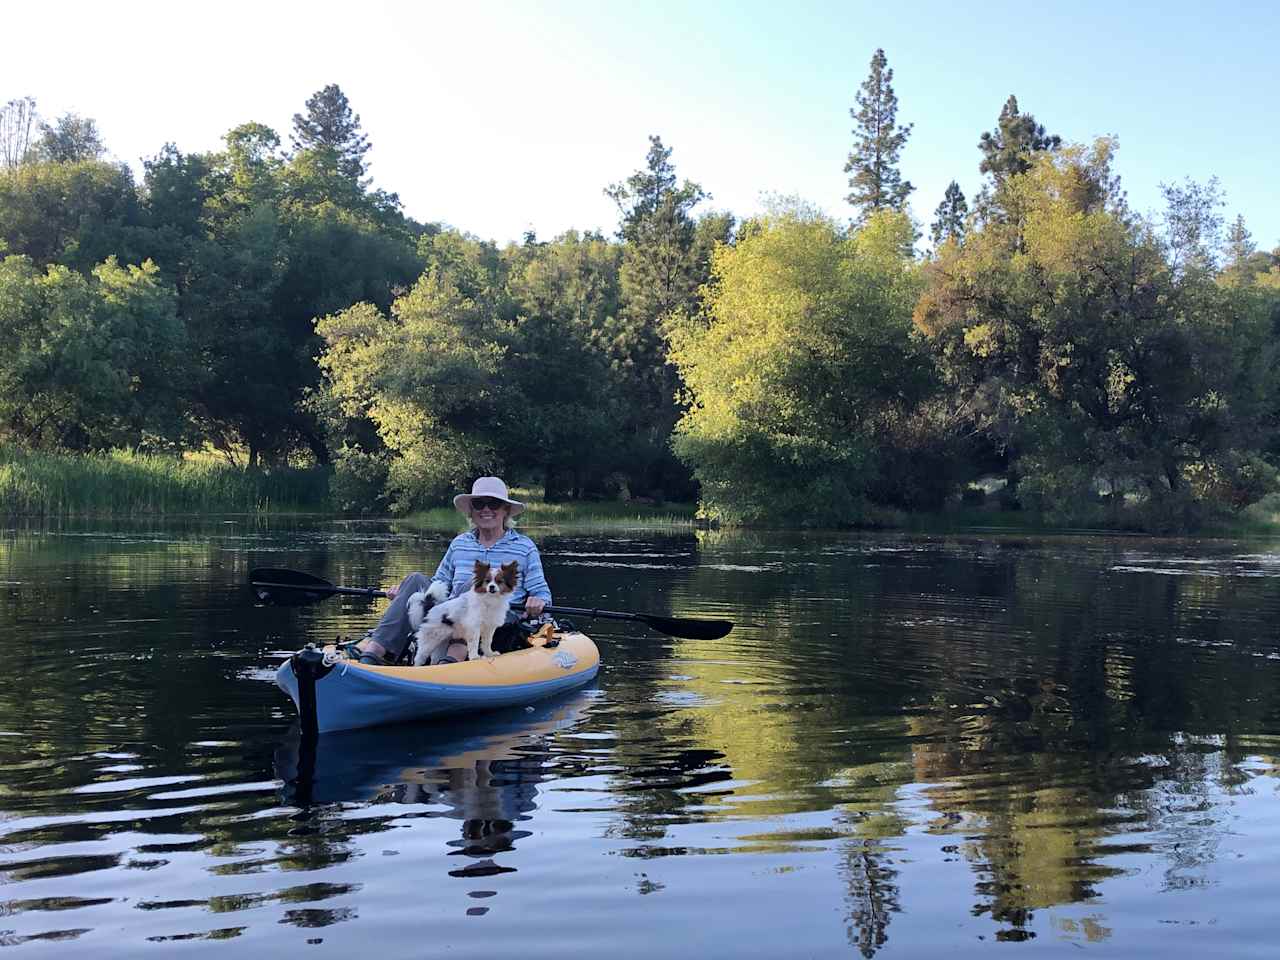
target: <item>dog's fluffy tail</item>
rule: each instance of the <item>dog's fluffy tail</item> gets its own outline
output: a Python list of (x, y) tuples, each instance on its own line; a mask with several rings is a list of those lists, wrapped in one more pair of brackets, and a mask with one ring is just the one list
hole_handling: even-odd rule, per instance
[(448, 593), (447, 587), (439, 581), (432, 581), (425, 590), (418, 591), (410, 596), (408, 604), (408, 613), (411, 626), (415, 631), (420, 628), (425, 618), (426, 612), (436, 603), (442, 602), (447, 599)]

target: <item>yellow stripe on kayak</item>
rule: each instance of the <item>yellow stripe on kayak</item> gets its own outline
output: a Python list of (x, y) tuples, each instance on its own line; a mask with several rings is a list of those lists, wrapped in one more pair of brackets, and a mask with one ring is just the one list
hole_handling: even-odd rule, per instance
[[(360, 663), (354, 660), (338, 661), (349, 669), (357, 669), (409, 681), (456, 686), (505, 686), (532, 683), (580, 673), (597, 665), (600, 659), (598, 649), (590, 637), (578, 631), (555, 635), (559, 642), (555, 648), (533, 647), (499, 655), (491, 660), (484, 659), (431, 666), (382, 666)], [(326, 653), (334, 648), (330, 644)]]

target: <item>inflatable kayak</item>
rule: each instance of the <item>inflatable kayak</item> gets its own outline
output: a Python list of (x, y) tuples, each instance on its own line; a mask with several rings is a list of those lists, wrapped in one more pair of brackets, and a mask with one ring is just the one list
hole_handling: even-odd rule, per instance
[(276, 682), (296, 704), (303, 730), (320, 733), (389, 724), (441, 714), (465, 713), (530, 704), (581, 686), (596, 677), (600, 654), (591, 638), (577, 631), (557, 633), (550, 644), (502, 654), (494, 658), (429, 666), (379, 666), (363, 664), (343, 657), (332, 645), (319, 649), (312, 644), (291, 656), (277, 671)]

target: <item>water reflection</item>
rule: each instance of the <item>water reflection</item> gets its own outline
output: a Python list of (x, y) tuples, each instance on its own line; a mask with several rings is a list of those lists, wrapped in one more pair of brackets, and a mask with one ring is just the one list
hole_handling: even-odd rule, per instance
[[(537, 809), (540, 783), (561, 773), (562, 759), (552, 752), (550, 737), (573, 729), (598, 694), (590, 689), (527, 707), (422, 724), (306, 736), (295, 723), (275, 753), (275, 774), (282, 782), (282, 802), (299, 807), (300, 834), (316, 832), (316, 818), (325, 818), (327, 806), (361, 801), (377, 807), (394, 804), (414, 807), (420, 817), (459, 820), (458, 836), (446, 842), (451, 854), (464, 860), (447, 871), (454, 878), (480, 878), (515, 872), (516, 866), (496, 863), (495, 857), (515, 851), (517, 841), (531, 835), (525, 825)], [(493, 891), (472, 892), (472, 896), (491, 896)]]
[(1091, 538), (862, 536), (810, 534), (537, 535), (561, 603), (736, 620), (740, 627), (721, 641), (682, 641), (608, 623), (586, 624), (605, 657), (598, 688), (532, 710), (323, 737), (310, 750), (290, 727), (294, 710), (271, 682), (272, 668), (302, 640), (358, 634), (379, 613), (377, 604), (337, 599), (294, 610), (255, 607), (242, 579), (253, 565), (290, 566), (358, 586), (383, 583), (435, 559), (447, 539), (376, 524), (316, 525), (192, 524), (188, 529), (66, 529), (0, 537), (0, 639), (11, 674), (0, 688), (0, 942), (55, 941), (103, 956), (133, 956), (144, 942), (228, 940), (247, 955), (323, 942), (350, 952), (375, 939), (386, 956), (415, 955), (426, 941), (464, 956), (514, 948), (535, 957), (608, 949), (621, 956), (676, 952), (696, 930), (706, 955), (976, 955), (996, 940), (1086, 945), (1105, 955), (1178, 953), (1192, 927), (1209, 947), (1267, 949), (1267, 879), (1280, 873), (1276, 762), (1280, 743), (1280, 658), (1273, 625), (1280, 617), (1280, 555), (1270, 545)]

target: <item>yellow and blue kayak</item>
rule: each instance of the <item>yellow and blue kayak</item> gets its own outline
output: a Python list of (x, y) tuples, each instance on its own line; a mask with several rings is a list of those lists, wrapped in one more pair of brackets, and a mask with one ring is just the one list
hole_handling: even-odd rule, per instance
[(277, 670), (276, 683), (295, 701), (303, 728), (320, 733), (389, 724), (441, 714), (465, 713), (533, 703), (584, 685), (597, 675), (600, 659), (597, 647), (588, 635), (574, 631), (555, 634), (552, 644), (502, 654), (494, 658), (429, 666), (370, 666), (343, 657), (333, 646), (307, 648), (293, 655)]

